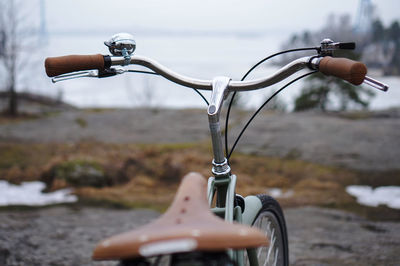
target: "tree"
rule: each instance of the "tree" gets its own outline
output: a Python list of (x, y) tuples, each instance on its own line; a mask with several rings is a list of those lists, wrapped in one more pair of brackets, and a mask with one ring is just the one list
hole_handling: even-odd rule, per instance
[[(355, 86), (343, 80), (330, 76), (326, 76), (320, 73), (313, 75), (306, 79), (306, 85), (302, 88), (300, 96), (295, 99), (295, 104), (294, 111), (300, 111), (310, 109), (315, 109), (323, 111), (332, 110), (337, 110), (344, 111), (353, 105), (364, 109), (368, 107), (370, 98), (374, 95), (372, 91), (361, 86)], [(353, 59), (357, 61), (358, 57), (356, 53), (346, 51), (348, 52), (341, 52), (339, 56)]]
[(372, 40), (375, 41), (383, 41), (385, 37), (385, 30), (383, 25), (381, 21), (382, 20), (376, 19), (372, 24), (372, 33), (371, 31), (372, 36)]
[(8, 93), (8, 97), (9, 101), (7, 110), (4, 111), (9, 115), (16, 116), (18, 112), (17, 92), (16, 91), (19, 73), (22, 67), (21, 60), (27, 48), (29, 50), (32, 45), (32, 36), (36, 36), (37, 32), (34, 27), (34, 23), (28, 21), (30, 17), (28, 14), (32, 11), (27, 9), (29, 8), (27, 1), (9, 0), (0, 0), (0, 63), (2, 67), (0, 73), (3, 73), (1, 83), (5, 84), (5, 88)]
[[(306, 83), (302, 90), (300, 95), (295, 100), (295, 111), (310, 109), (316, 109), (324, 111), (331, 110), (344, 110), (355, 106), (367, 109), (370, 98), (374, 95), (371, 91), (362, 87), (356, 87), (345, 81), (332, 77), (328, 77), (321, 74), (316, 74), (306, 79)], [(358, 49), (354, 52), (342, 51), (335, 51), (335, 57), (344, 57), (356, 60), (360, 60), (360, 55), (365, 45), (365, 36), (355, 35), (349, 14), (337, 16), (332, 14), (328, 18), (326, 24), (320, 30), (313, 32), (306, 31), (302, 34), (298, 34), (291, 37), (290, 42), (285, 45), (285, 48), (316, 46), (323, 38), (329, 38), (335, 41), (345, 42), (356, 41)], [(372, 27), (374, 37), (379, 38), (384, 37), (385, 30), (381, 22), (377, 19)], [(292, 60), (302, 55), (305, 56), (311, 54), (305, 52), (304, 54), (298, 53), (287, 56), (284, 62)], [(393, 31), (396, 32), (396, 26), (393, 26)]]
[(331, 110), (338, 110), (343, 111), (348, 110), (351, 105), (355, 105), (364, 109), (368, 107), (369, 103), (368, 99), (374, 94), (369, 90), (362, 87), (357, 87), (343, 80), (333, 77), (327, 77), (320, 73), (308, 78), (308, 82), (302, 90), (300, 96), (295, 99), (295, 111), (299, 111), (313, 109), (324, 111)]
[(398, 44), (400, 41), (400, 26), (398, 21), (394, 21), (390, 26), (387, 33), (389, 40), (395, 41)]

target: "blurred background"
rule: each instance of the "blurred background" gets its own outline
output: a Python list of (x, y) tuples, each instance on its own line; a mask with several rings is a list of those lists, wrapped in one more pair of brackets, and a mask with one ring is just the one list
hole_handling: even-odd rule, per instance
[[(44, 73), (43, 62), (45, 57), (72, 54), (109, 54), (103, 42), (119, 31), (133, 34), (137, 44), (136, 54), (144, 55), (153, 58), (177, 72), (194, 77), (210, 79), (219, 74), (238, 79), (256, 62), (266, 56), (286, 48), (295, 48), (307, 46), (317, 46), (322, 39), (328, 37), (336, 41), (357, 41), (356, 59), (363, 60), (371, 70), (369, 74), (391, 85), (391, 94), (377, 93), (374, 98), (366, 94), (366, 101), (371, 109), (382, 109), (399, 105), (400, 94), (397, 89), (399, 85), (399, 12), (400, 3), (395, 0), (376, 1), (360, 0), (326, 2), (314, 0), (300, 1), (269, 1), (263, 0), (241, 1), (178, 1), (111, 1), (100, 0), (95, 3), (88, 1), (39, 0), (27, 1), (18, 0), (14, 1), (2, 1), (2, 27), (9, 28), (10, 17), (15, 16), (15, 28), (16, 46), (5, 45), (6, 30), (2, 32), (3, 53), (16, 53), (15, 90), (55, 97), (78, 107), (123, 107), (154, 106), (176, 108), (201, 107), (202, 103), (196, 94), (186, 88), (177, 86), (161, 78), (138, 75), (126, 75), (102, 80), (84, 79), (52, 84)], [(304, 82), (300, 82), (281, 94), (280, 107), (288, 111), (295, 109), (295, 99), (301, 95)], [(277, 87), (242, 96), (241, 107), (248, 109), (255, 108)], [(253, 78), (271, 73), (286, 61), (276, 60), (254, 71)], [(2, 91), (7, 91), (7, 82), (12, 78), (2, 64)], [(333, 100), (330, 109), (339, 109), (338, 100)], [(366, 105), (350, 105), (346, 108), (366, 107)]]

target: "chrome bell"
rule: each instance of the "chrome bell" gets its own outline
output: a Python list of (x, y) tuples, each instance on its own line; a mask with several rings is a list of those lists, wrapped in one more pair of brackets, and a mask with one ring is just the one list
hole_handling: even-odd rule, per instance
[(104, 44), (108, 47), (111, 54), (115, 56), (122, 56), (131, 55), (134, 51), (136, 47), (136, 44), (134, 40), (132, 35), (128, 33), (118, 33), (114, 35), (113, 35), (109, 41), (105, 41)]

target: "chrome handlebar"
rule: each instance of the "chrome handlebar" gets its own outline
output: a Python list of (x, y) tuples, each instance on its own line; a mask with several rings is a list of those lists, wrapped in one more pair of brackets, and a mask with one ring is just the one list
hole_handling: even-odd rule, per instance
[[(240, 81), (231, 80), (228, 86), (228, 91), (247, 91), (261, 89), (275, 84), (285, 79), (295, 73), (307, 67), (313, 70), (318, 70), (321, 57), (311, 56), (297, 59), (284, 66), (274, 73), (266, 77), (252, 80)], [(201, 90), (212, 90), (212, 80), (204, 80), (188, 77), (175, 72), (154, 60), (143, 56), (131, 56), (128, 64), (139, 65), (147, 68), (153, 70), (156, 74), (160, 75), (169, 80), (180, 85)], [(97, 77), (99, 78), (112, 76), (131, 71), (121, 67), (117, 68), (113, 67), (101, 71), (99, 70), (82, 71), (60, 75), (52, 78), (53, 83), (70, 79), (85, 77)], [(388, 90), (388, 85), (371, 78), (372, 77), (365, 76), (364, 83), (377, 89), (384, 91)], [(126, 66), (126, 57), (115, 56), (109, 57), (111, 62), (111, 66)]]
[[(295, 73), (307, 67), (313, 70), (318, 70), (320, 62), (323, 58), (316, 56), (311, 56), (307, 57), (303, 57), (295, 60), (281, 68), (273, 74), (266, 77), (252, 80), (240, 81), (231, 80), (228, 85), (228, 91), (247, 91), (261, 89), (275, 84), (285, 79)], [(204, 80), (188, 77), (175, 72), (154, 60), (143, 56), (130, 56), (128, 64), (140, 65), (152, 70), (157, 74), (160, 75), (169, 80), (180, 85), (201, 90), (212, 90), (213, 80)], [(102, 70), (96, 70), (82, 71), (60, 75), (52, 78), (53, 83), (57, 82), (72, 79), (84, 77), (99, 77), (99, 78), (112, 76), (132, 71), (121, 68), (117, 68), (113, 67)], [(364, 77), (364, 83), (375, 88), (383, 91), (387, 91), (388, 85), (366, 76)], [(125, 66), (127, 62), (127, 57), (115, 56), (113, 57), (108, 57), (110, 61), (110, 66)]]
[[(273, 74), (264, 78), (247, 81), (236, 81), (232, 80), (229, 84), (228, 89), (231, 91), (243, 91), (254, 90), (270, 86), (288, 77), (298, 71), (304, 68), (309, 64), (312, 57), (303, 57), (292, 62), (283, 67)], [(140, 65), (150, 69), (169, 80), (183, 86), (204, 90), (212, 90), (212, 80), (202, 80), (189, 77), (179, 74), (162, 65), (154, 60), (141, 56), (132, 56), (131, 59), (130, 64)], [(124, 59), (120, 57), (111, 57), (111, 65), (121, 65), (124, 63)], [(313, 66), (316, 68), (319, 66), (315, 65)]]

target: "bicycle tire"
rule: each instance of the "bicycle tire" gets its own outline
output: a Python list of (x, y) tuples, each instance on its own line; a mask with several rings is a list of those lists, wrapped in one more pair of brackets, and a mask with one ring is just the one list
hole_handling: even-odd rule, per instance
[[(267, 235), (270, 242), (269, 246), (257, 248), (257, 257), (259, 265), (264, 265), (289, 266), (289, 255), (287, 231), (284, 216), (281, 208), (279, 204), (275, 199), (267, 195), (261, 194), (256, 196), (261, 200), (262, 206), (254, 221), (252, 226), (259, 228)], [(251, 265), (247, 257), (247, 252), (245, 252), (245, 265)]]

